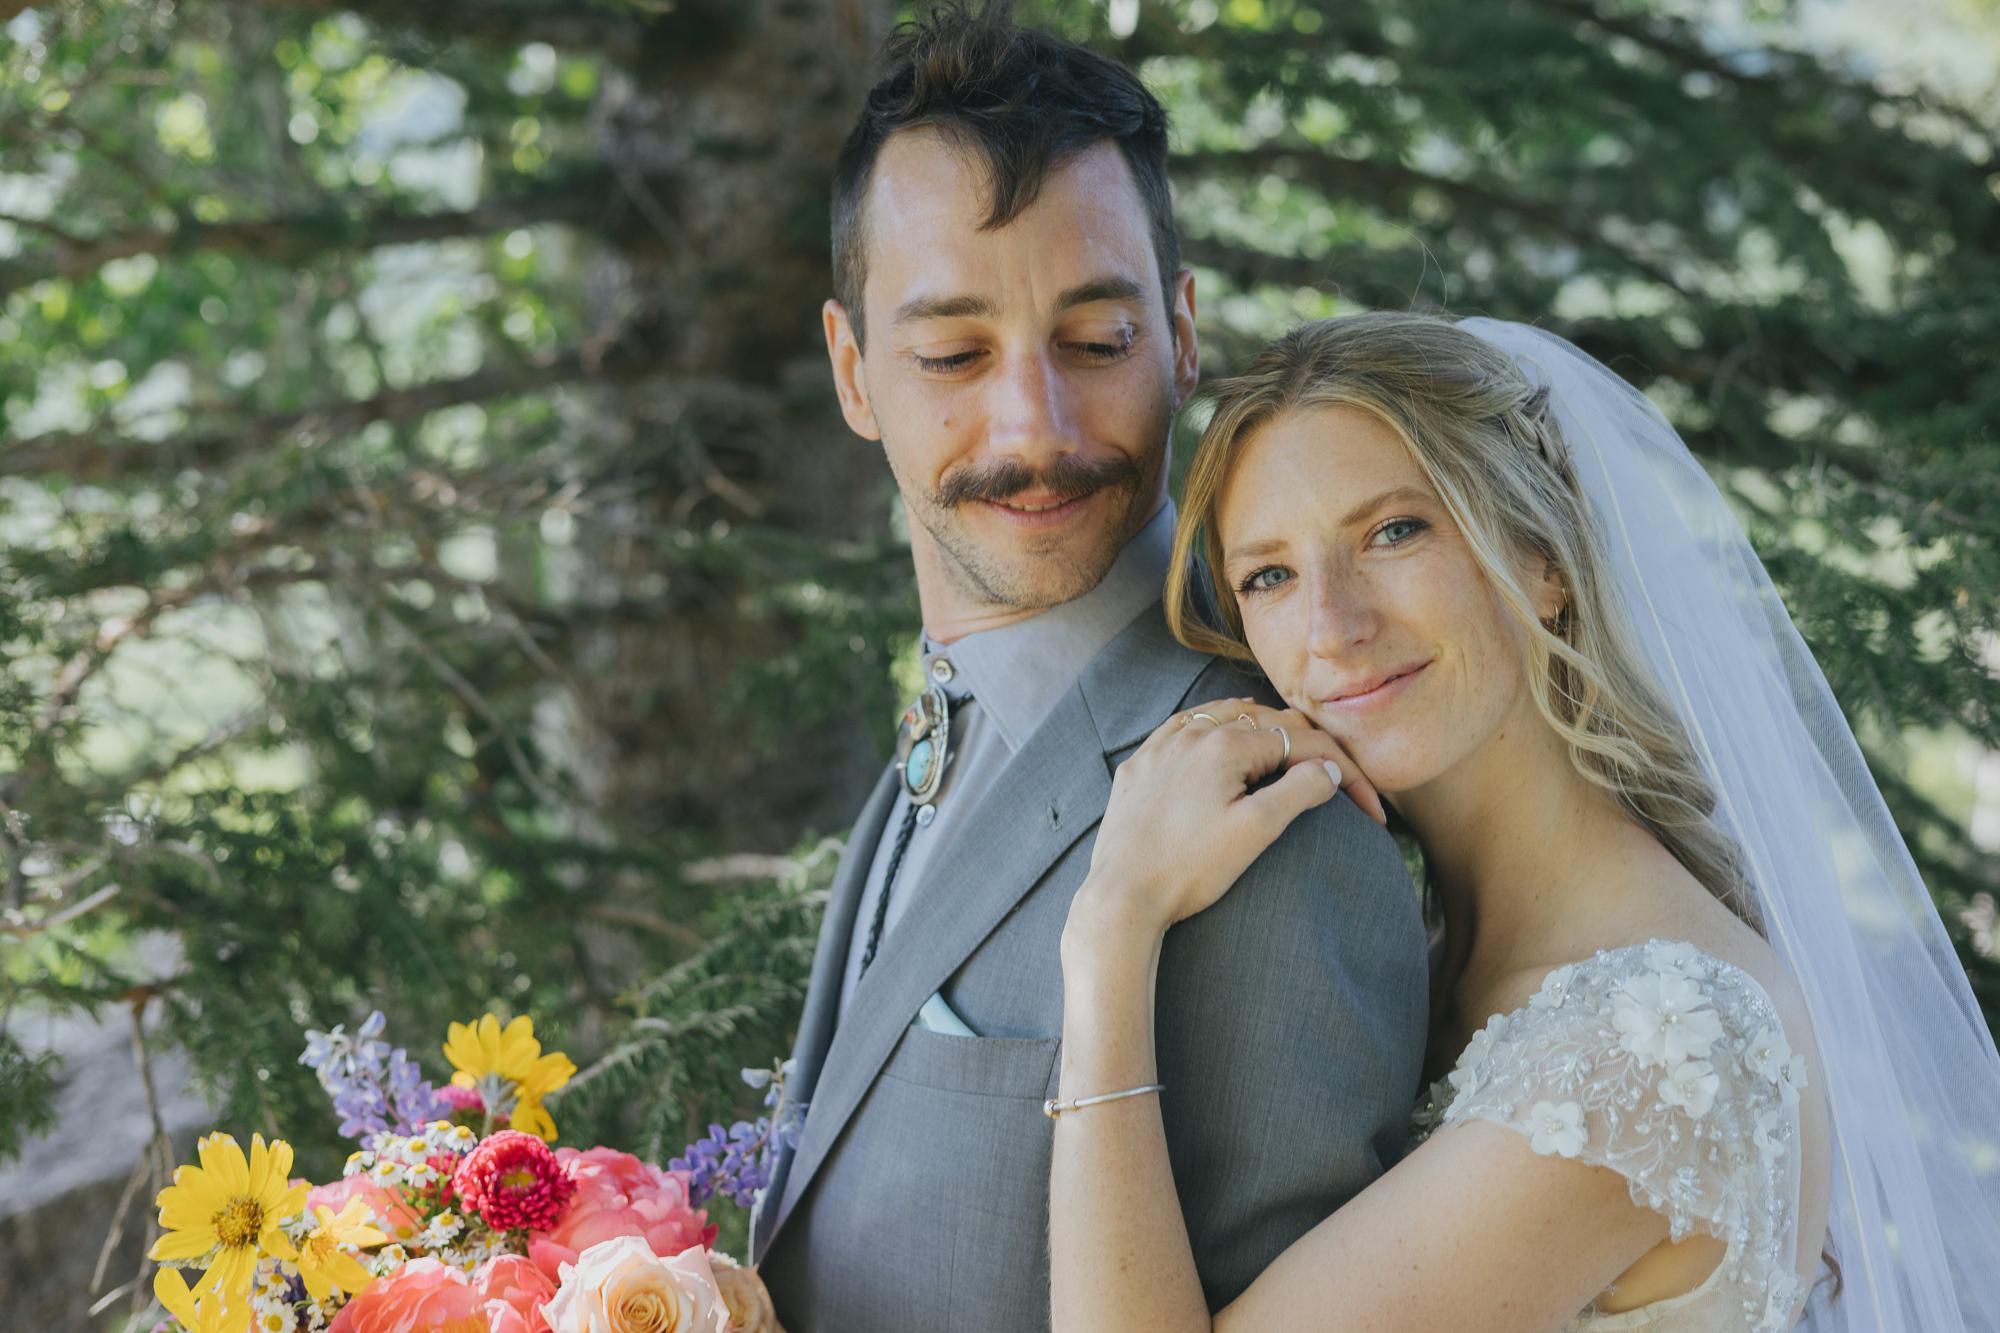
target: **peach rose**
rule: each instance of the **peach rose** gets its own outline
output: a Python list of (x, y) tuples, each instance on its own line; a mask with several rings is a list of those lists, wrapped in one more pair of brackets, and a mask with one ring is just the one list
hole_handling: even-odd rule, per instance
[(556, 1293), (556, 1285), (529, 1260), (518, 1255), (504, 1254), (487, 1259), (474, 1271), (471, 1281), (473, 1289), (483, 1301), (490, 1327), (488, 1333), (552, 1333), (542, 1308)]
[(585, 1249), (576, 1264), (562, 1266), (560, 1291), (543, 1309), (553, 1333), (730, 1333), (730, 1314), (713, 1275), (705, 1248), (692, 1247), (671, 1258), (657, 1258), (640, 1236), (623, 1235)]
[(656, 1256), (671, 1256), (693, 1247), (707, 1247), (717, 1230), (708, 1223), (705, 1211), (692, 1208), (685, 1174), (663, 1170), (630, 1154), (599, 1146), (585, 1151), (562, 1147), (555, 1154), (577, 1187), (569, 1208), (549, 1232), (529, 1236), (529, 1255), (552, 1281), (559, 1281), (562, 1264), (575, 1264), (584, 1250), (618, 1236), (641, 1236)]
[(484, 1303), (464, 1273), (429, 1257), (410, 1261), (395, 1276), (378, 1279), (343, 1307), (329, 1327), (329, 1333), (491, 1333)]
[(729, 1313), (731, 1333), (785, 1333), (777, 1319), (771, 1296), (754, 1267), (744, 1267), (725, 1253), (714, 1252), (709, 1255), (712, 1271)]
[(367, 1201), (374, 1215), (374, 1223), (395, 1242), (407, 1242), (417, 1235), (423, 1224), (419, 1216), (389, 1191), (376, 1184), (364, 1174), (358, 1173), (328, 1184), (315, 1186), (308, 1193), (305, 1212), (311, 1217), (318, 1206), (325, 1205), (338, 1214), (350, 1198), (359, 1197)]

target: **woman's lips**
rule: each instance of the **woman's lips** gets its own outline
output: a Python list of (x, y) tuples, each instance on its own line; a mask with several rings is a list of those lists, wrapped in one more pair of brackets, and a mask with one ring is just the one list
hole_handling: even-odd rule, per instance
[(1403, 669), (1369, 690), (1340, 697), (1322, 700), (1322, 706), (1347, 711), (1359, 711), (1384, 703), (1401, 692), (1432, 663), (1428, 660), (1415, 666)]

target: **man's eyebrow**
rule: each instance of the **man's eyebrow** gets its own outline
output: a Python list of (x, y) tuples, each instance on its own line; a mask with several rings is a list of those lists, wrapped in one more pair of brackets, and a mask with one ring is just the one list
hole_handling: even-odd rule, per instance
[(1059, 310), (1067, 310), (1077, 306), (1106, 301), (1131, 301), (1143, 299), (1144, 291), (1141, 285), (1126, 277), (1102, 277), (1087, 281), (1067, 289), (1058, 296), (1055, 307)]
[[(967, 294), (946, 296), (925, 296), (913, 298), (898, 309), (892, 321), (895, 325), (931, 319), (964, 318), (992, 318), (998, 314), (994, 303), (986, 297)], [(1128, 278), (1107, 276), (1089, 280), (1065, 290), (1055, 299), (1058, 311), (1098, 302), (1144, 300), (1144, 287)]]
[(956, 295), (952, 296), (926, 296), (913, 298), (898, 309), (892, 323), (897, 325), (922, 320), (948, 318), (989, 318), (995, 315), (997, 309), (989, 299), (974, 295)]

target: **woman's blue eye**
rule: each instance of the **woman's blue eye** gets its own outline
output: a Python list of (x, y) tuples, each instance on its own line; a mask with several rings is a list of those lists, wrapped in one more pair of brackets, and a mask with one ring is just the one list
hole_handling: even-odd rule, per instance
[(1429, 526), (1421, 520), (1410, 518), (1402, 518), (1390, 521), (1377, 530), (1377, 536), (1386, 538), (1389, 545), (1401, 544)]
[(1292, 577), (1290, 571), (1278, 566), (1268, 566), (1252, 572), (1239, 584), (1238, 592), (1251, 593), (1270, 590)]

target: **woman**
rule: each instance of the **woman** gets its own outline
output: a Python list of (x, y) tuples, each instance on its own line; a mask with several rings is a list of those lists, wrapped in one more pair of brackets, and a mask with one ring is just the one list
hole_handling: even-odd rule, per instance
[[(1815, 1328), (1959, 1329), (1993, 1317), (1991, 1306), (1958, 1300), (2000, 1226), (1974, 1143), (1939, 1132), (2000, 1124), (2000, 1066), (1930, 906), (1817, 672), (1713, 487), (1649, 403), (1567, 343), (1518, 325), (1379, 313), (1304, 326), (1223, 387), (1187, 483), (1168, 616), (1186, 644), (1257, 660), (1291, 710), (1226, 699), (1169, 720), (1122, 766), (1063, 940), (1065, 1012), (1050, 1199), (1055, 1329), (1786, 1330), (1798, 1319), (1818, 1276)], [(1428, 1071), (1412, 1152), (1211, 1317), (1185, 1237), (1154, 1091), (1152, 987), (1163, 932), (1214, 902), (1295, 815), (1344, 787), (1367, 809), (1385, 797), (1418, 840), (1443, 922)], [(1197, 616), (1186, 556), (1201, 546), (1219, 624)], [(1913, 1132), (1898, 1090), (1936, 1118)]]

